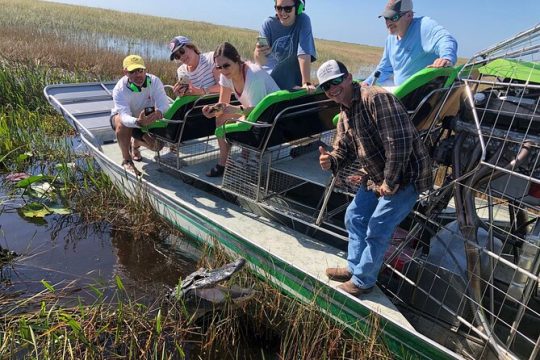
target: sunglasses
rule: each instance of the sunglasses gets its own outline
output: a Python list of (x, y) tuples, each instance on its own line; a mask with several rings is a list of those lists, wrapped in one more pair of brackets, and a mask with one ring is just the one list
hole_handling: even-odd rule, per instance
[(185, 49), (182, 47), (178, 49), (174, 54), (174, 59), (180, 60), (180, 59), (185, 53)]
[(395, 15), (391, 17), (384, 17), (385, 19), (390, 21), (392, 22), (396, 22), (407, 13), (405, 12), (401, 13), (398, 13)]
[(128, 71), (129, 74), (143, 73), (145, 70), (146, 69), (139, 68), (131, 71)]
[(274, 7), (277, 13), (278, 12), (284, 11), (286, 13), (291, 13), (294, 7), (295, 6), (279, 6), (277, 5)]
[(226, 63), (220, 66), (221, 65), (215, 65), (215, 68), (218, 70), (226, 69), (230, 67), (231, 65), (230, 63)]
[(345, 77), (346, 76), (340, 76), (340, 77), (330, 80), (320, 85), (320, 87), (324, 92), (329, 91), (332, 86), (335, 85), (335, 86), (340, 85), (343, 81)]

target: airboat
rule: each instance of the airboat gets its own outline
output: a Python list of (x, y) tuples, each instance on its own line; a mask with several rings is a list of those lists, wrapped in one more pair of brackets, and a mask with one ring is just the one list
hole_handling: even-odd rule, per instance
[[(335, 116), (340, 110), (320, 92), (281, 91), (268, 95), (243, 121), (218, 127), (200, 113), (203, 105), (217, 102), (214, 96), (172, 98), (164, 120), (149, 131), (168, 145), (158, 153), (143, 151), (142, 177), (126, 172), (120, 165), (122, 157), (109, 124), (113, 83), (56, 84), (43, 89), (48, 100), (77, 131), (86, 147), (115, 185), (131, 197), (143, 192), (157, 212), (198, 244), (217, 244), (235, 256), (243, 256), (253, 271), (291, 297), (318, 305), (321, 310), (359, 336), (369, 330), (370, 316), (378, 317), (382, 339), (398, 358), (453, 359), (540, 359), (540, 101), (540, 25), (476, 54), (465, 64), (456, 68), (424, 69), (391, 91), (403, 102), (433, 157), (434, 188), (422, 195), (412, 213), (395, 232), (374, 292), (358, 299), (340, 291), (324, 275), (325, 267), (346, 265), (347, 234), (342, 217), (356, 190), (354, 178), (359, 164), (353, 164), (334, 175), (319, 169), (318, 146), (331, 147), (335, 132)], [(232, 146), (223, 178), (207, 178), (204, 173), (218, 161), (217, 138), (225, 138)]]

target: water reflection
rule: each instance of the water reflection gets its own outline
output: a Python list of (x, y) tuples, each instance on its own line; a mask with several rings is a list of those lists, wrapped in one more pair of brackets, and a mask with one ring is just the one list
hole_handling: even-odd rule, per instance
[(94, 33), (78, 33), (73, 35), (68, 39), (76, 43), (81, 41), (85, 41), (90, 44), (95, 44), (100, 48), (111, 52), (115, 52), (124, 54), (129, 53), (135, 53), (141, 55), (146, 60), (169, 60), (170, 51), (167, 47), (168, 43), (161, 43), (138, 39), (132, 39), (120, 37), (116, 37), (109, 35), (105, 35)]
[[(0, 219), (0, 225), (2, 232), (1, 247), (15, 252), (21, 255), (8, 264), (0, 267), (0, 290), (5, 295), (29, 297), (45, 289), (41, 281), (45, 280), (57, 289), (67, 286), (81, 290), (90, 285), (100, 284), (99, 288), (114, 289), (114, 276), (119, 274), (128, 292), (140, 295), (159, 295), (168, 287), (173, 287), (179, 279), (196, 270), (195, 261), (190, 257), (184, 257), (172, 251), (157, 239), (147, 239), (143, 241), (135, 241), (130, 233), (112, 230), (108, 224), (102, 223), (85, 224), (76, 216), (47, 216), (43, 223), (28, 222), (14, 210), (2, 212)], [(85, 298), (84, 294), (77, 294)]]

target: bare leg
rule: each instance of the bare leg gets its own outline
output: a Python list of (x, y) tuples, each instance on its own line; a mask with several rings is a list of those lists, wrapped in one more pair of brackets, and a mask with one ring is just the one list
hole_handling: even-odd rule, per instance
[(137, 169), (133, 163), (130, 152), (132, 133), (132, 128), (127, 127), (122, 124), (120, 117), (120, 115), (116, 115), (113, 119), (115, 126), (115, 131), (117, 139), (122, 155), (123, 159), (122, 165), (125, 170), (133, 173), (137, 176), (141, 176), (141, 172)]
[(131, 160), (131, 156), (130, 151), (131, 141), (132, 129), (123, 125), (120, 118), (120, 115), (115, 115), (113, 119), (115, 126), (115, 131), (118, 143), (124, 160)]
[(158, 140), (151, 136), (147, 134), (144, 134), (142, 140), (134, 139), (134, 146), (137, 147), (142, 145), (151, 150), (155, 151), (159, 151), (161, 147), (162, 144)]

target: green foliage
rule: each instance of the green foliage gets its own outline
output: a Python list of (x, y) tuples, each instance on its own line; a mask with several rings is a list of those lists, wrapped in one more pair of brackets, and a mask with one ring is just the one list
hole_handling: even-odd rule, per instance
[[(54, 293), (55, 291), (54, 286), (50, 284), (50, 283), (45, 280), (42, 279), (41, 282), (43, 285), (49, 292)], [(43, 310), (43, 307), (42, 308)]]

